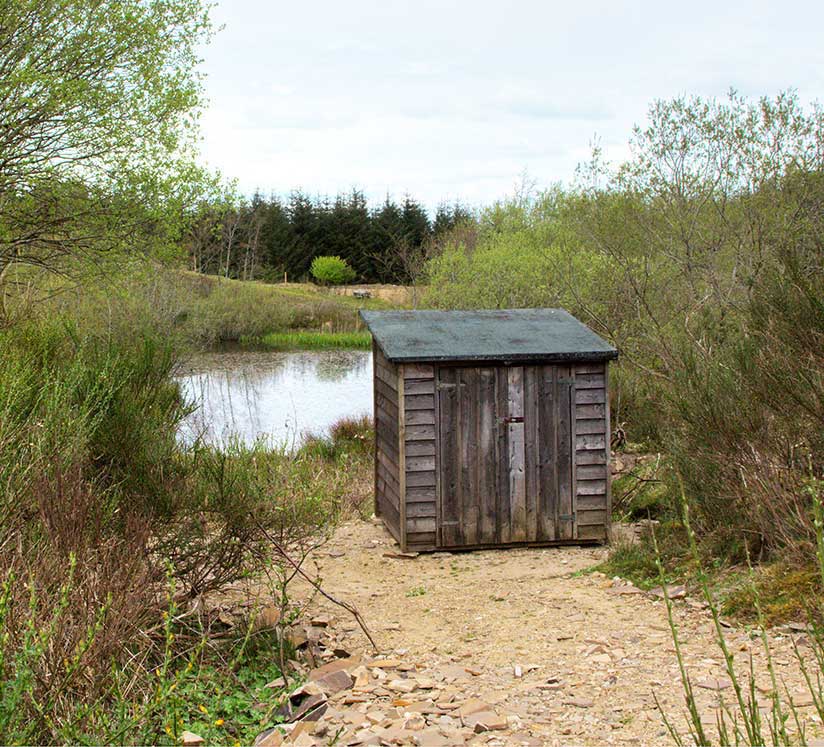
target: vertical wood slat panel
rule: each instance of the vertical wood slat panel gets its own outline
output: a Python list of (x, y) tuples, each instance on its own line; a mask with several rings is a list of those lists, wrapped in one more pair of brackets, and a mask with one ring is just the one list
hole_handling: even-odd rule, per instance
[(526, 541), (536, 542), (540, 536), (539, 525), (540, 495), (540, 484), (538, 474), (540, 469), (539, 410), (540, 367), (532, 366), (525, 366), (524, 371), (524, 408), (524, 449), (525, 471), (526, 519)]
[(457, 399), (457, 384), (456, 369), (449, 367), (440, 367), (438, 375), (439, 438), (439, 445), (441, 461), (440, 474), (439, 513), (440, 544), (446, 547), (457, 546), (460, 538), (458, 533), (460, 520), (458, 503), (459, 497), (458, 474), (459, 452), (456, 441), (457, 435), (456, 431), (458, 414)]
[(539, 535), (542, 540), (555, 540), (557, 536), (558, 508), (557, 447), (557, 383), (557, 367), (552, 365), (540, 367), (538, 401), (539, 461), (538, 479), (539, 503)]
[[(510, 488), (510, 517), (512, 541), (525, 541), (527, 536), (526, 525), (525, 462), (525, 444), (524, 423), (520, 422), (510, 422), (508, 428), (509, 459), (508, 461)], [(523, 419), (524, 413), (524, 367), (511, 367), (508, 372), (508, 417)]]
[(458, 375), (459, 389), (459, 421), (458, 430), (460, 442), (461, 463), (460, 498), (460, 532), (463, 544), (474, 545), (478, 543), (477, 531), (478, 517), (477, 503), (474, 501), (477, 464), (477, 438), (475, 410), (477, 406), (477, 394), (475, 387), (477, 373), (475, 368), (461, 368)]
[[(591, 386), (583, 398), (576, 394), (574, 365), (545, 365), (532, 367), (437, 367), (436, 381), (454, 385), (453, 389), (437, 389), (435, 421), (438, 441), (436, 482), (439, 546), (503, 544), (525, 541), (575, 540), (578, 536), (575, 518), (579, 491), (586, 497), (589, 514), (582, 518), (581, 539), (593, 539), (598, 526), (591, 523), (604, 516), (594, 492), (607, 469), (604, 445), (608, 444), (607, 417), (600, 433), (596, 422), (609, 404), (581, 401), (601, 398), (594, 385), (600, 383), (597, 367), (585, 381)], [(415, 508), (415, 530), (428, 526), (426, 508)], [(415, 461), (413, 474), (424, 475), (418, 471), (431, 463), (419, 459)], [(578, 435), (576, 421), (583, 415), (582, 432)], [(523, 418), (523, 422), (505, 422), (505, 418)], [(415, 395), (426, 394), (425, 387), (418, 387)], [(581, 438), (582, 450), (576, 449), (577, 436)], [(416, 453), (414, 457), (428, 457), (430, 453)], [(580, 486), (578, 479), (578, 464), (582, 467)]]
[(499, 366), (495, 371), (496, 420), (498, 426), (496, 442), (496, 537), (498, 542), (504, 544), (511, 542), (510, 505), (510, 494), (508, 428), (503, 419), (508, 411), (509, 390), (508, 370)]
[(572, 408), (574, 402), (571, 383), (572, 369), (567, 365), (556, 366), (557, 438), (556, 446), (558, 481), (558, 538), (565, 540), (574, 539), (574, 522), (572, 517), (574, 509), (572, 467), (574, 437)]
[(496, 461), (497, 409), (495, 399), (495, 370), (491, 368), (482, 368), (479, 373), (479, 381), (478, 400), (480, 409), (479, 416), (479, 476), (477, 489), (480, 515), (479, 533), (482, 543), (491, 544), (497, 543), (497, 523), (495, 514), (497, 506), (496, 496), (497, 492), (496, 477), (497, 472)]

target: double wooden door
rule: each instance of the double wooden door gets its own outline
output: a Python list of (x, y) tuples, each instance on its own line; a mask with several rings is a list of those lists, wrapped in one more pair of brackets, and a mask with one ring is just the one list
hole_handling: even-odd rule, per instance
[(437, 396), (439, 440), (438, 540), (441, 547), (477, 546), (575, 539), (574, 475), (573, 470), (574, 406), (573, 373), (569, 366), (535, 365), (529, 366), (438, 367), (437, 376)]

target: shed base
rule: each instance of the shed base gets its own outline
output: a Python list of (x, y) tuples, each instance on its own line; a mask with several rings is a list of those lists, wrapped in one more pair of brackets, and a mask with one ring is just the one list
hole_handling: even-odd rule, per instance
[[(609, 527), (604, 527), (604, 537), (591, 537), (575, 539), (531, 542), (512, 542), (508, 543), (450, 546), (440, 546), (432, 544), (417, 544), (413, 542), (407, 542), (404, 551), (424, 553), (441, 552), (460, 552), (482, 550), (558, 547), (583, 546), (589, 547), (609, 544)], [(384, 516), (379, 514), (377, 516), (389, 534), (403, 547), (403, 543), (398, 528)]]
[(586, 539), (582, 540), (565, 540), (534, 542), (524, 542), (488, 545), (471, 545), (435, 547), (424, 547), (409, 545), (408, 550), (412, 552), (426, 553), (443, 552), (455, 553), (485, 550), (499, 550), (516, 549), (562, 547), (589, 547), (608, 544), (607, 540), (599, 540)]

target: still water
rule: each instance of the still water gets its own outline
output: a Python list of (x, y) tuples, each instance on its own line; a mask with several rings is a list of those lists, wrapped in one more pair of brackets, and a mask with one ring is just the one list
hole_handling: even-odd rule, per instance
[(221, 445), (234, 436), (249, 444), (260, 437), (289, 448), (299, 446), (306, 434), (327, 435), (331, 425), (341, 418), (372, 414), (372, 369), (371, 352), (344, 350), (279, 352), (243, 350), (206, 353), (192, 358), (176, 378), (189, 401), (197, 405), (197, 409), (183, 424), (181, 436), (188, 443), (199, 437), (214, 445)]

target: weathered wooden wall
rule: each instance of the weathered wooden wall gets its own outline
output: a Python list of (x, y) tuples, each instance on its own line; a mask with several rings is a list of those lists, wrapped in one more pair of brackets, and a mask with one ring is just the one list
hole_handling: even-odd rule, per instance
[(408, 550), (431, 549), (436, 546), (436, 495), (437, 485), (436, 462), (436, 398), (434, 366), (426, 364), (408, 364), (401, 366), (402, 411), (401, 446), (404, 469), (402, 475), (403, 489), (406, 499), (404, 521), (406, 533), (406, 546)]
[(477, 366), (415, 364), (393, 365), (375, 345), (376, 511), (402, 546), (412, 551), (447, 547), (607, 539), (610, 507), (608, 470), (609, 424), (606, 364), (590, 364), (502, 366), (492, 364)]
[(574, 411), (575, 373), (570, 365), (485, 366), (473, 367), (443, 366), (438, 368), (440, 474), (440, 541), (443, 546), (478, 546), (575, 540)]
[(548, 364), (497, 366), (491, 364), (478, 366), (442, 365), (436, 368), (438, 459), (437, 545), (446, 548), (606, 539), (609, 505), (607, 472), (608, 410), (605, 365)]
[(379, 346), (373, 342), (373, 365), (374, 413), (376, 440), (375, 447), (375, 513), (382, 518), (387, 527), (397, 540), (401, 541), (401, 518), (402, 512), (400, 470), (401, 460), (399, 434), (400, 429), (399, 408), (399, 375), (398, 366), (387, 360)]
[(575, 365), (575, 438), (576, 442), (575, 463), (577, 512), (577, 538), (583, 540), (606, 540), (610, 510), (608, 463), (610, 435), (607, 376), (607, 367), (604, 363)]

